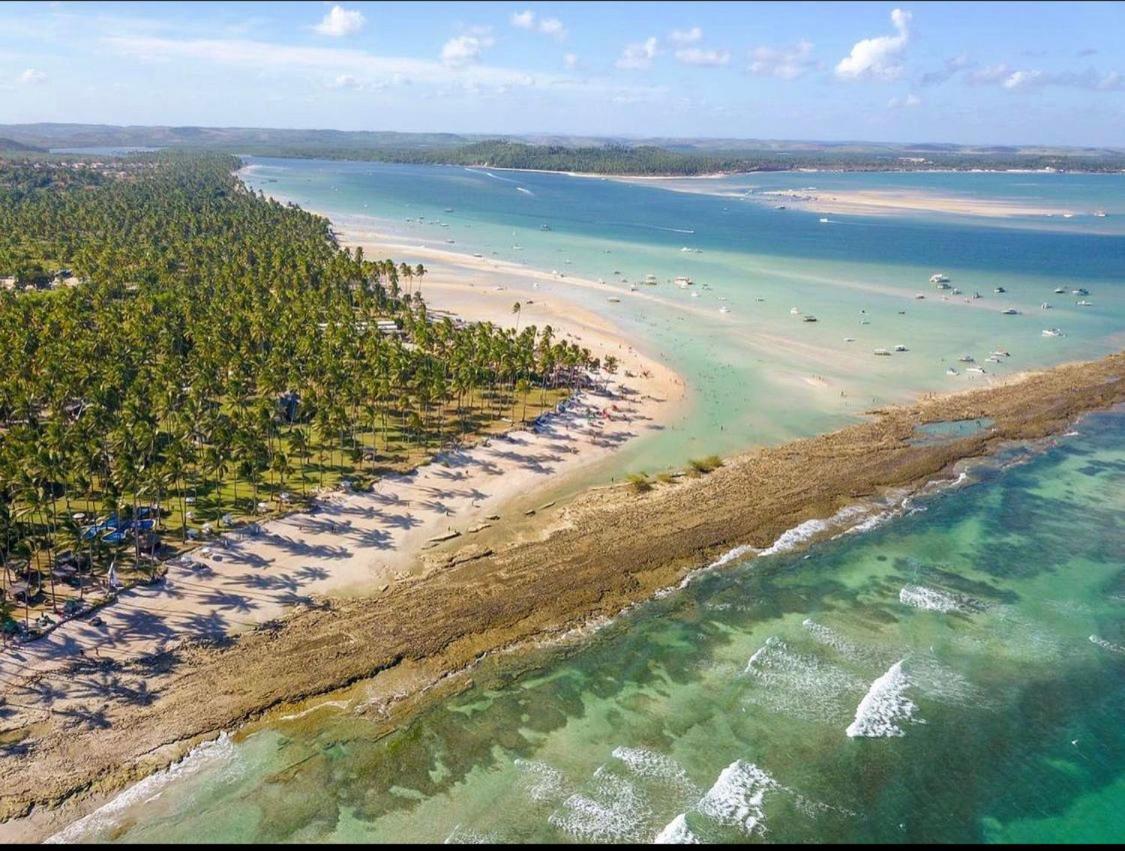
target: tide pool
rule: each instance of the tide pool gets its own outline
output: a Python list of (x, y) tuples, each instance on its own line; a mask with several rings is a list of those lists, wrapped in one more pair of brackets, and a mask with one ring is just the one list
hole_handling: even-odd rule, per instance
[[(244, 177), (250, 186), (325, 213), (349, 229), (378, 231), (406, 242), (525, 264), (545, 272), (539, 286), (544, 298), (557, 291), (608, 317), (682, 375), (689, 389), (686, 410), (669, 428), (632, 444), (604, 474), (683, 465), (687, 459), (815, 434), (854, 421), (865, 409), (927, 393), (976, 387), (1023, 370), (1110, 353), (1125, 344), (1125, 236), (1118, 233), (1125, 175), (931, 174), (808, 174), (752, 175), (705, 183), (720, 192), (751, 185), (777, 189), (823, 184), (855, 189), (908, 188), (1110, 210), (1107, 219), (1060, 220), (1051, 229), (1018, 227), (1020, 222), (928, 216), (835, 216), (825, 225), (818, 214), (719, 195), (687, 194), (650, 185), (550, 174), (447, 167), (249, 158)], [(575, 286), (559, 275), (606, 281), (602, 290)], [(929, 280), (936, 272), (949, 276), (951, 290), (938, 290)], [(675, 286), (679, 276), (691, 277), (691, 286)], [(642, 284), (648, 274), (658, 279), (656, 287)], [(1043, 336), (1056, 327), (1062, 336)]]
[(1034, 451), (1016, 447), (972, 471), (967, 484), (908, 503), (902, 516), (799, 552), (784, 552), (699, 574), (693, 583), (632, 610), (584, 640), (484, 662), (469, 690), (428, 710), (388, 736), (377, 738), (361, 699), (327, 706), (234, 743), (225, 738), (59, 837), (132, 841), (686, 841), (892, 842), (1119, 841), (1125, 833), (1125, 727), (1121, 719), (1125, 682), (1125, 411), (1085, 417), (1075, 433)]

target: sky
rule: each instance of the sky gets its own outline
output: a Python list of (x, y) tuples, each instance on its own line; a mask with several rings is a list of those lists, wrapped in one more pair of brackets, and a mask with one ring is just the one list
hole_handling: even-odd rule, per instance
[(588, 135), (1076, 145), (1125, 147), (1125, 2), (857, 3), (522, 2), (54, 3), (0, 2), (0, 123), (59, 122)]

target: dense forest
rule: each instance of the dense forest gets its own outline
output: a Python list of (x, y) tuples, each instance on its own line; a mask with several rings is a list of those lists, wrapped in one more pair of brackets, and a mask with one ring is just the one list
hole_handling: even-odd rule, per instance
[(532, 326), (516, 331), (432, 316), (420, 294), (426, 270), (338, 248), (326, 219), (254, 194), (233, 176), (239, 160), (225, 155), (148, 154), (105, 163), (94, 169), (59, 160), (0, 163), (0, 279), (12, 280), (30, 263), (47, 270), (49, 279), (0, 288), (0, 619), (8, 630), (28, 628), (29, 611), (81, 607), (86, 593), (105, 592), (108, 564), (125, 580), (143, 578), (156, 569), (155, 554), (246, 518), (286, 509), (310, 489), (401, 470), (473, 432), (502, 427), (552, 406), (595, 364), (588, 352)]
[(613, 175), (696, 175), (713, 173), (815, 169), (863, 171), (1047, 169), (1100, 172), (1125, 170), (1125, 150), (1118, 148), (1077, 148), (1025, 146), (972, 146), (948, 144), (917, 144), (657, 138), (648, 140), (555, 136), (517, 136), (493, 137), (466, 134), (248, 128), (160, 127), (120, 127), (96, 125), (38, 124), (0, 126), (0, 135), (23, 145), (54, 149), (82, 147), (159, 147), (266, 156), (482, 166), (568, 171)]

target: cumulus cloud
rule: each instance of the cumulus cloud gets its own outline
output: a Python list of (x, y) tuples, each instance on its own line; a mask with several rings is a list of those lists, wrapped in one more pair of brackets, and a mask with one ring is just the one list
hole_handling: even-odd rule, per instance
[(565, 39), (568, 31), (562, 21), (557, 18), (537, 18), (533, 10), (525, 10), (511, 15), (509, 20), (513, 27), (547, 35), (561, 41)]
[(32, 68), (28, 68), (19, 75), (18, 79), (21, 84), (28, 85), (36, 85), (44, 82), (48, 79), (46, 73), (40, 70)]
[(467, 34), (455, 37), (446, 42), (441, 53), (441, 60), (447, 67), (458, 68), (478, 62), (484, 50), (493, 46), (494, 40), (490, 33), (483, 29), (477, 29)]
[(849, 55), (838, 63), (835, 70), (837, 76), (843, 79), (894, 79), (900, 76), (903, 70), (901, 58), (909, 39), (909, 25), (912, 16), (910, 12), (895, 8), (891, 13), (891, 22), (897, 32), (893, 35), (879, 36), (861, 40), (854, 45)]
[(702, 39), (702, 30), (698, 25), (686, 30), (676, 30), (669, 34), (669, 40), (675, 44), (681, 45), (685, 45), (697, 43)]
[(645, 69), (649, 67), (657, 52), (658, 40), (654, 37), (649, 37), (646, 41), (627, 45), (616, 62), (616, 67), (620, 69), (635, 70)]
[(909, 93), (902, 97), (892, 97), (888, 102), (888, 108), (895, 109), (910, 108), (920, 106), (922, 102), (920, 97), (912, 93)]
[(716, 67), (728, 65), (731, 57), (728, 50), (707, 50), (695, 47), (689, 48), (681, 48), (675, 51), (675, 58), (682, 64), (705, 67)]
[(579, 59), (577, 55), (573, 53), (566, 53), (563, 57), (563, 62), (566, 68), (572, 70), (576, 68), (579, 63)]
[(775, 77), (788, 80), (798, 78), (814, 67), (814, 61), (812, 57), (813, 43), (803, 40), (794, 45), (778, 47), (760, 46), (751, 51), (751, 63), (748, 69), (755, 75)]
[(333, 37), (340, 37), (353, 34), (362, 29), (365, 23), (365, 16), (359, 10), (347, 10), (338, 5), (334, 5), (319, 24), (314, 27), (315, 31), (322, 35)]
[(1080, 72), (1068, 71), (1049, 71), (1031, 68), (1020, 69), (1011, 67), (1005, 62), (970, 70), (963, 78), (972, 85), (993, 85), (1010, 92), (1030, 91), (1048, 86), (1056, 86), (1078, 88), (1098, 92), (1120, 91), (1125, 90), (1125, 77), (1117, 71), (1100, 72), (1092, 68)]

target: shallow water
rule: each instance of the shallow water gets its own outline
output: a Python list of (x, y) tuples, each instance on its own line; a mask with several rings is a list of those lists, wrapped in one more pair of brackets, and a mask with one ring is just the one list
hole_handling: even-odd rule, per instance
[(360, 841), (642, 841), (696, 838), (720, 841), (1111, 841), (1125, 836), (1125, 619), (1125, 412), (1088, 416), (1074, 434), (1033, 452), (1015, 449), (971, 473), (968, 483), (910, 503), (903, 517), (796, 552), (783, 552), (701, 573), (689, 585), (636, 608), (570, 648), (545, 648), (528, 657), (491, 659), (474, 674), (475, 686), (380, 740), (363, 716), (335, 705), (233, 744), (225, 740), (124, 799), (132, 803), (96, 814), (66, 838), (173, 841), (355, 840)]
[[(651, 186), (559, 175), (460, 168), (251, 158), (245, 177), (251, 186), (329, 214), (348, 228), (400, 235), (403, 241), (528, 264), (533, 268), (608, 282), (604, 290), (592, 291), (547, 274), (539, 285), (545, 300), (558, 290), (615, 320), (685, 378), (690, 403), (672, 426), (631, 445), (605, 474), (682, 465), (690, 458), (813, 434), (844, 425), (873, 405), (909, 399), (919, 392), (963, 389), (1022, 370), (1116, 351), (1125, 341), (1125, 206), (1125, 175), (931, 174), (766, 174), (695, 183), (719, 191), (828, 185), (854, 189), (908, 188), (1109, 211), (1109, 217), (1041, 220), (1002, 220), (926, 215), (891, 217), (834, 216), (827, 226), (813, 213), (718, 195), (687, 194)], [(937, 290), (928, 280), (937, 271), (946, 274), (963, 295)], [(957, 359), (970, 353), (987, 374), (970, 373)], [(877, 358), (873, 350), (902, 344), (908, 351)], [(1072, 288), (1088, 288), (1091, 307), (1080, 307)], [(986, 359), (996, 348), (1012, 353), (996, 364)], [(803, 322), (790, 309), (817, 316), (817, 323)], [(677, 275), (694, 279), (691, 287), (674, 286)], [(1042, 329), (1058, 327), (1066, 336), (1044, 337)], [(654, 288), (639, 283), (650, 273), (660, 281)]]

